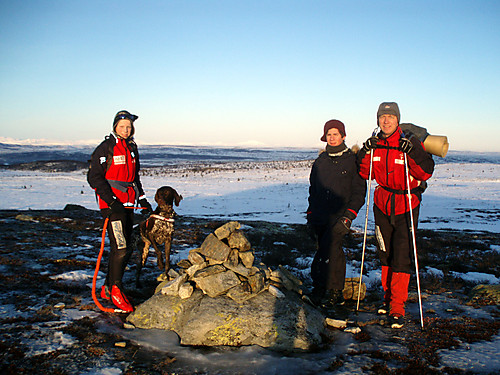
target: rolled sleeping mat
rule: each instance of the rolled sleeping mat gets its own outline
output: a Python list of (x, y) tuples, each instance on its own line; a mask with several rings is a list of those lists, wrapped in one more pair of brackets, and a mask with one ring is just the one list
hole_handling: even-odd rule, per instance
[(418, 137), (423, 144), (426, 151), (436, 156), (445, 157), (448, 151), (449, 145), (448, 140), (446, 136), (442, 136), (430, 135), (425, 128), (415, 125), (411, 123), (401, 123), (400, 126), (404, 133), (411, 133)]

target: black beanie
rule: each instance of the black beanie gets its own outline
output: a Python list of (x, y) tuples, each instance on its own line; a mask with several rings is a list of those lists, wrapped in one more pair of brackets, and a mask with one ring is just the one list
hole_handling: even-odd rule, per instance
[(130, 120), (132, 127), (131, 136), (133, 136), (135, 132), (134, 123), (134, 121), (138, 119), (138, 116), (134, 115), (129, 112), (125, 110), (120, 110), (115, 116), (113, 122), (113, 130), (115, 133), (116, 126), (119, 120), (123, 119), (127, 119)]

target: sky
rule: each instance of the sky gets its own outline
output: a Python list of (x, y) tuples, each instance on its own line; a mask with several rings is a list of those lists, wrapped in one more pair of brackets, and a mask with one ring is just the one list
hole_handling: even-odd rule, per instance
[(447, 135), (452, 150), (500, 151), (500, 2), (476, 0), (364, 1), (314, 1), (208, 0), (150, 1), (0, 0), (0, 136), (2, 140), (45, 140), (64, 143), (98, 142), (111, 131), (113, 116), (122, 108), (138, 115), (135, 138), (139, 144), (166, 144), (280, 147), (315, 147), (325, 145), (320, 141), (325, 121), (339, 119), (346, 125), (348, 145), (364, 143), (376, 126), (376, 111), (382, 101), (394, 101), (399, 104), (402, 122), (410, 122), (423, 127), (432, 135)]

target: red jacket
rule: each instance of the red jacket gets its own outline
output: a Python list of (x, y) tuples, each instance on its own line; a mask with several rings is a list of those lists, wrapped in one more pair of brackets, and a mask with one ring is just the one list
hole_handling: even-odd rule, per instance
[(133, 206), (137, 200), (144, 197), (144, 193), (139, 176), (139, 157), (136, 144), (132, 139), (125, 140), (117, 137), (112, 133), (96, 149), (92, 155), (91, 160), (91, 165), (88, 174), (88, 181), (91, 187), (95, 189), (100, 209), (108, 208), (111, 202), (116, 199), (126, 206)]
[[(375, 190), (374, 197), (374, 204), (383, 212), (387, 215), (393, 214), (398, 215), (409, 211), (407, 191), (407, 179), (405, 171), (404, 153), (398, 150), (399, 142), (402, 132), (398, 125), (397, 129), (393, 134), (387, 138), (382, 138), (380, 132), (378, 136), (379, 139), (376, 148), (367, 153), (364, 149), (360, 151), (360, 175), (365, 179), (369, 179), (370, 161), (370, 153), (373, 152), (373, 156), (372, 179), (376, 180), (378, 184)], [(408, 135), (407, 137), (412, 142), (413, 148), (407, 156), (407, 160), (410, 173), (410, 188), (412, 192), (412, 209), (417, 207), (420, 203), (421, 193), (424, 189), (417, 189), (421, 186), (421, 182), (430, 178), (434, 169), (434, 162), (431, 155), (425, 151), (422, 143), (416, 136)]]

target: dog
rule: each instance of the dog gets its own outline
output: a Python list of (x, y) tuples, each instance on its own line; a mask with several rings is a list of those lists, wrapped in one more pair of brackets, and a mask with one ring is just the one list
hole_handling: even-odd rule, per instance
[[(164, 270), (166, 276), (170, 266), (170, 254), (172, 237), (174, 232), (174, 218), (176, 214), (172, 205), (178, 206), (183, 197), (178, 194), (176, 190), (169, 186), (163, 186), (157, 190), (154, 198), (158, 206), (148, 219), (139, 224), (139, 231), (143, 246), (139, 249), (140, 257), (136, 272), (136, 286), (140, 288), (140, 275), (148, 256), (150, 245), (154, 247), (156, 253), (158, 266), (160, 270)], [(164, 244), (165, 250), (164, 257), (159, 247)], [(138, 244), (138, 249), (142, 244)]]

